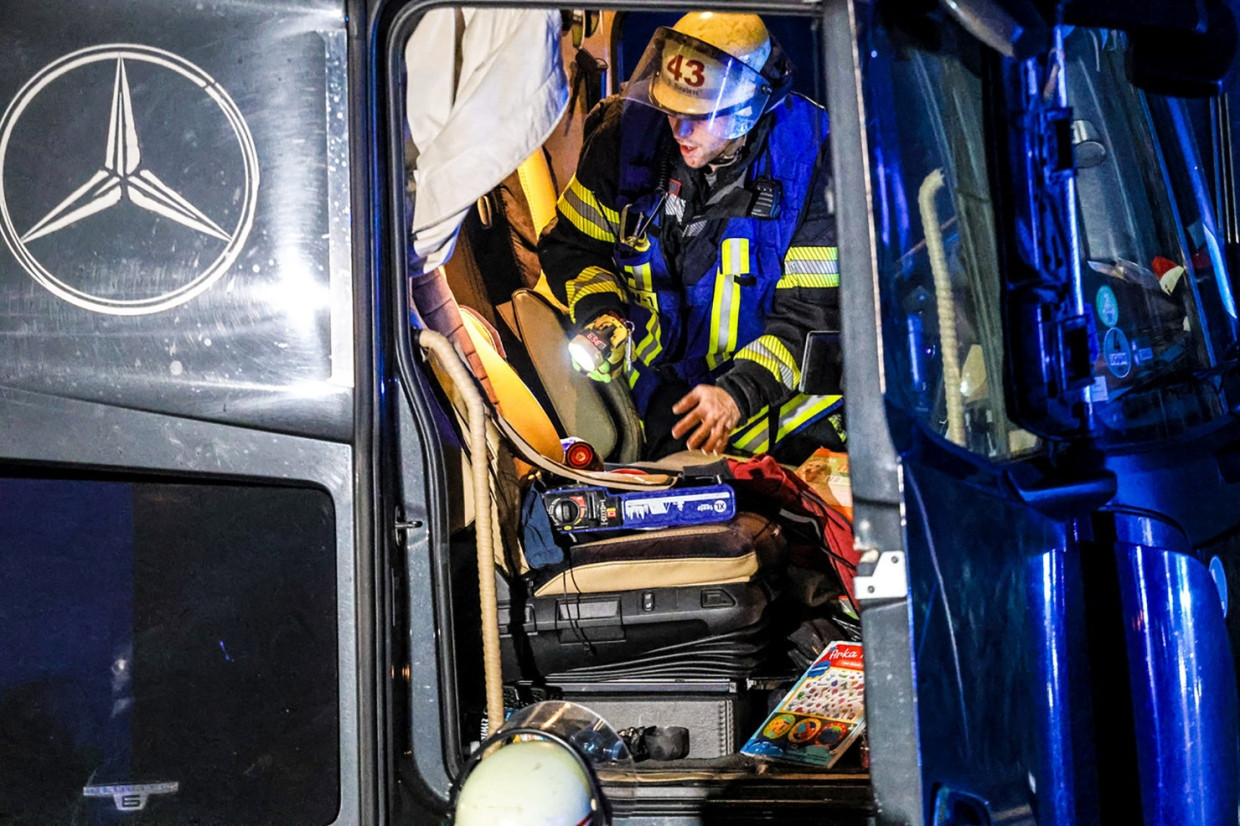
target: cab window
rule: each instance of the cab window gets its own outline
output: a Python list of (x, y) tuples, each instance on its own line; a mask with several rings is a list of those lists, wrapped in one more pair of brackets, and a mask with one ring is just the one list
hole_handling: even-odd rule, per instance
[(942, 21), (936, 35), (952, 46), (934, 50), (912, 43), (892, 44), (883, 29), (875, 29), (867, 67), (872, 163), (877, 173), (874, 192), (889, 391), (894, 401), (930, 433), (985, 457), (1001, 459), (1037, 450), (1037, 441), (1008, 418), (1004, 403), (1002, 338), (996, 233), (985, 155), (982, 81), (979, 73), (982, 46), (952, 23)]
[[(1102, 439), (1113, 444), (1172, 436), (1214, 420), (1225, 412), (1222, 379), (1235, 333), (1235, 308), (1195, 145), (1191, 120), (1180, 101), (1139, 93), (1125, 78), (1123, 36), (1078, 28), (1065, 33), (1064, 62), (1075, 159), (1081, 290), (1092, 330), (1093, 384), (1088, 390)], [(1008, 418), (1003, 385), (1004, 357), (999, 265), (986, 160), (980, 47), (950, 21), (933, 23), (939, 43), (932, 49), (911, 37), (900, 43), (877, 42), (868, 64), (872, 156), (877, 175), (874, 202), (884, 294), (884, 333), (892, 399), (930, 433), (989, 458), (1004, 459), (1039, 450), (1038, 441)]]
[(0, 671), (0, 776), (0, 820), (21, 823), (111, 822), (139, 811), (143, 822), (328, 823), (340, 807), (340, 770), (335, 521), (330, 494), (314, 488), (80, 475), (32, 475), (9, 468), (0, 470), (0, 645), (6, 659)]

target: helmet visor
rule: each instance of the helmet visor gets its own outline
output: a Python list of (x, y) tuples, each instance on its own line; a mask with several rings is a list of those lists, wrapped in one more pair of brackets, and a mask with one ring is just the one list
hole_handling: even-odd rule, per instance
[(623, 769), (631, 768), (632, 760), (631, 754), (623, 739), (603, 718), (589, 708), (567, 701), (558, 700), (539, 702), (514, 711), (499, 730), (499, 734), (516, 728), (526, 732), (533, 730), (550, 732), (571, 743), (587, 761), (597, 768), (609, 767)]
[(624, 98), (655, 108), (677, 118), (703, 122), (708, 131), (720, 138), (734, 139), (748, 132), (763, 114), (772, 92), (771, 86), (761, 74), (740, 60), (706, 43), (662, 26), (655, 33), (633, 72), (623, 93)]

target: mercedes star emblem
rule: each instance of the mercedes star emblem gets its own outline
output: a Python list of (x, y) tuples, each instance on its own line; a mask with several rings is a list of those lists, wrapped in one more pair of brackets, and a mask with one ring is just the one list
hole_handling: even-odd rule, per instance
[[(113, 315), (144, 315), (173, 308), (204, 292), (232, 266), (245, 244), (253, 222), (259, 179), (258, 161), (253, 138), (237, 106), (221, 86), (198, 67), (171, 52), (135, 44), (110, 44), (79, 50), (47, 65), (24, 85), (0, 120), (0, 234), (24, 270), (52, 293), (80, 308)], [(99, 165), (60, 195), (47, 193), (36, 171), (34, 188), (54, 206), (40, 208), (37, 219), (25, 226), (16, 226), (10, 203), (14, 196), (9, 165), (15, 129), (40, 96), (67, 76), (100, 63), (113, 72), (110, 109), (106, 125), (99, 123), (97, 147), (81, 147), (80, 157), (96, 156)], [(194, 88), (215, 106), (206, 107), (237, 142), (225, 162), (234, 167), (227, 221), (217, 205), (215, 218), (165, 179), (150, 152), (144, 153), (130, 80), (131, 68), (140, 65), (147, 71), (148, 81), (166, 96)], [(168, 221), (213, 240), (204, 261), (146, 264), (163, 278), (157, 290), (127, 295), (116, 289), (92, 292), (90, 283), (73, 283), (64, 274), (67, 269), (81, 270), (85, 265), (65, 268), (63, 243), (53, 243), (58, 233), (88, 224), (88, 219), (124, 205), (131, 205), (123, 226), (137, 237), (149, 232), (150, 221)], [(165, 146), (159, 162), (166, 164), (196, 147)], [(107, 262), (92, 261), (90, 272), (109, 276)], [(38, 160), (37, 150), (25, 149), (24, 162), (28, 165)], [(167, 72), (189, 81), (192, 86), (174, 82)], [(46, 258), (55, 250), (57, 264), (49, 266)]]

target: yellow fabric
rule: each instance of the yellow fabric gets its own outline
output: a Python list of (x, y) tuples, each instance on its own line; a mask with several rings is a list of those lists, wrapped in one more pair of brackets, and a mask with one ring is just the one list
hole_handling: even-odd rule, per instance
[[(551, 171), (544, 153), (540, 148), (518, 167), (518, 177), (527, 201), (535, 232), (539, 235), (555, 215), (557, 196)], [(569, 309), (555, 297), (547, 281), (545, 274), (541, 273), (534, 290), (549, 301), (562, 312), (567, 313)]]
[(524, 161), (518, 169), (518, 177), (527, 201), (535, 233), (540, 234), (545, 226), (550, 222), (554, 215), (556, 200), (556, 194), (546, 157), (541, 148)]
[(617, 233), (620, 217), (616, 211), (600, 203), (592, 192), (580, 184), (575, 176), (560, 197), (557, 206), (559, 212), (584, 234), (596, 240), (614, 242), (617, 238)]
[[(521, 493), (518, 479), (530, 471), (530, 466), (510, 453), (495, 424), (488, 418), (486, 425), (486, 436), (489, 471), (488, 484), (492, 502), (491, 517), (495, 564), (502, 570), (524, 574), (528, 569), (516, 531), (519, 519)], [(473, 523), (477, 517), (472, 484), (466, 482), (472, 473), (467, 448), (460, 452), (461, 466), (449, 470), (449, 484), (456, 493), (450, 511), (450, 533)], [(429, 360), (434, 374), (447, 395), (461, 433), (468, 433), (466, 404), (460, 390), (439, 363), (436, 357)], [(479, 353), (488, 353), (488, 358), (497, 359), (488, 334), (467, 308), (462, 308), (462, 317)], [(507, 549), (515, 549), (514, 558), (510, 563)]]
[[(658, 310), (658, 298), (652, 287), (651, 264), (645, 263), (636, 267), (626, 266), (625, 272), (630, 301), (646, 309), (648, 314), (643, 337), (637, 342), (633, 354), (635, 360), (649, 365), (663, 349), (660, 339), (661, 328)], [(630, 388), (636, 381), (636, 372), (630, 375)]]
[(789, 274), (782, 277), (776, 284), (776, 289), (799, 288), (819, 289), (838, 287), (838, 274), (830, 274), (814, 273), (816, 274)]
[(604, 293), (614, 294), (623, 302), (626, 298), (625, 293), (617, 281), (615, 275), (608, 270), (595, 266), (591, 266), (584, 269), (575, 277), (566, 284), (566, 295), (569, 306), (570, 317), (575, 324), (578, 320), (576, 316), (576, 306), (578, 301), (587, 296)]
[(563, 451), (558, 433), (544, 410), (511, 366), (498, 354), (487, 331), (471, 313), (463, 311), (462, 315), (467, 330), (494, 388), (502, 414), (515, 429), (542, 455), (557, 462), (563, 460)]
[[(775, 441), (778, 442), (816, 416), (839, 402), (842, 397), (838, 395), (819, 395), (797, 394), (780, 406), (779, 421)], [(745, 425), (732, 431), (730, 445), (739, 450), (751, 453), (762, 453), (771, 449), (769, 429), (769, 411), (764, 409), (761, 416), (752, 417)], [(838, 421), (832, 420), (833, 427), (843, 437)]]

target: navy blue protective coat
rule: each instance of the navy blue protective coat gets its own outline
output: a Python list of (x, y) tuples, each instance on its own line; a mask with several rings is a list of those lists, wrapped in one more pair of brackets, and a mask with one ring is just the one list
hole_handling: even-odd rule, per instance
[(720, 385), (736, 400), (743, 417), (729, 440), (733, 451), (757, 454), (840, 409), (840, 395), (808, 396), (797, 392), (806, 333), (815, 330), (838, 330), (838, 269), (826, 163), (827, 117), (819, 106), (798, 95), (788, 95), (753, 129), (737, 162), (717, 170), (692, 170), (682, 164), (665, 115), (649, 107), (609, 98), (590, 116), (578, 171), (559, 199), (556, 218), (540, 240), (540, 257), (552, 292), (568, 307), (575, 323), (583, 324), (607, 311), (625, 317), (633, 324), (633, 357), (627, 378), (643, 421), (668, 420), (667, 407), (695, 384)]

